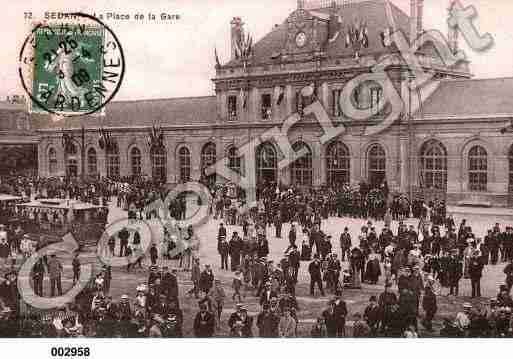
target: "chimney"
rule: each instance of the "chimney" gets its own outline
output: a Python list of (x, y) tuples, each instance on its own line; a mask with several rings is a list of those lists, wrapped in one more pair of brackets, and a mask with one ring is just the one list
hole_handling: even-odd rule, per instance
[(423, 31), (423, 0), (410, 0), (410, 13), (411, 23), (410, 38), (410, 42), (413, 43)]
[(244, 23), (243, 23), (241, 18), (239, 17), (234, 17), (230, 23), (231, 25), (231, 60), (233, 60), (237, 58), (236, 53), (237, 43), (240, 42), (243, 37), (243, 27)]
[[(448, 39), (449, 47), (453, 53), (455, 55), (458, 51), (458, 29), (459, 28), (455, 27), (454, 28), (449, 25), (448, 28)], [(455, 0), (450, 0), (448, 11), (449, 13), (449, 18), (451, 15), (451, 13), (454, 6)]]

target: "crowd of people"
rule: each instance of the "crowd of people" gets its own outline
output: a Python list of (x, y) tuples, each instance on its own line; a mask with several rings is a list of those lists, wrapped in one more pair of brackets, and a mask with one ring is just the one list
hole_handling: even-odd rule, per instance
[[(333, 190), (329, 189), (304, 191), (267, 185), (259, 189), (258, 204), (247, 213), (241, 212), (244, 196), (234, 196), (221, 186), (212, 192), (212, 216), (221, 221), (216, 238), (221, 270), (215, 274), (212, 265), (200, 263), (200, 242), (215, 238), (200, 238), (191, 227), (166, 229), (160, 243), (154, 243), (146, 254), (141, 251), (139, 235), (123, 229), (106, 242), (111, 256), (134, 257), (125, 271), (149, 272), (147, 280), (137, 286), (135, 295), (123, 294), (117, 301), (111, 296), (112, 268), (105, 266), (71, 304), (54, 312), (31, 311), (20, 301), (14, 266), (0, 280), (0, 336), (11, 336), (164, 337), (196, 336), (269, 337), (417, 337), (422, 334), (450, 337), (502, 337), (511, 335), (511, 311), (513, 304), (510, 293), (513, 282), (513, 229), (496, 224), (483, 239), (478, 238), (464, 219), (457, 228), (454, 219), (447, 215), (443, 200), (424, 203), (419, 199), (411, 203), (402, 195), (388, 193), (388, 186), (384, 183), (377, 188), (362, 186), (356, 191), (346, 186)], [(6, 182), (15, 193), (25, 196), (45, 196), (109, 202), (115, 199), (117, 206), (126, 210), (129, 218), (148, 218), (159, 216), (158, 211), (144, 211), (145, 204), (160, 197), (165, 198), (166, 191), (161, 185), (149, 182), (97, 182), (87, 184), (17, 179)], [(479, 300), (464, 304), (455, 317), (443, 317), (442, 326), (433, 323), (437, 315), (440, 296), (462, 297), (460, 283), (469, 278), (472, 290), (464, 296), (480, 298), (484, 267), (506, 262), (505, 279), (498, 295), (486, 304)], [(38, 261), (31, 274), (35, 293), (43, 296), (43, 278), (47, 272), (50, 280), (50, 296), (61, 295), (63, 268), (57, 257), (53, 256)], [(26, 247), (28, 239), (21, 228), (0, 228), (0, 258), (3, 269), (9, 266), (7, 253)], [(302, 284), (313, 299), (326, 305), (311, 328), (301, 323), (297, 293)], [(376, 291), (365, 308), (353, 312), (344, 300), (346, 292), (360, 290), (364, 284)], [(332, 217), (360, 219), (363, 224), (357, 234), (345, 226), (335, 238), (327, 232), (326, 219)], [(177, 220), (185, 217), (187, 202), (183, 196), (170, 203), (169, 212)], [(289, 241), (280, 259), (270, 259), (273, 241), (281, 238)], [(80, 260), (77, 254), (72, 263), (74, 284), (80, 276)], [(223, 310), (227, 302), (235, 304), (227, 322), (223, 322)], [(183, 315), (183, 305), (193, 308), (191, 324)], [(404, 223), (412, 214), (419, 219), (417, 227)], [(178, 283), (186, 278), (193, 284), (186, 292)], [(254, 297), (259, 309), (256, 315), (248, 309)], [(301, 268), (310, 281), (302, 282)], [(385, 224), (379, 234), (376, 228), (378, 222)]]

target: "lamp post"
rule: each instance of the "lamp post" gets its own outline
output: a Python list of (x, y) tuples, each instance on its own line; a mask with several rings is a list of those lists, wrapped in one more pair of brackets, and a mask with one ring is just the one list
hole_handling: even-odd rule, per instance
[(410, 204), (413, 200), (413, 182), (412, 178), (413, 166), (413, 127), (412, 120), (413, 122), (412, 105), (412, 84), (415, 77), (416, 76), (412, 73), (409, 74), (408, 89), (408, 120), (407, 124), (408, 136), (408, 167), (407, 165), (408, 180), (409, 194)]
[(81, 178), (82, 182), (85, 182), (85, 154), (86, 156), (85, 149), (85, 129), (83, 125), (81, 127)]

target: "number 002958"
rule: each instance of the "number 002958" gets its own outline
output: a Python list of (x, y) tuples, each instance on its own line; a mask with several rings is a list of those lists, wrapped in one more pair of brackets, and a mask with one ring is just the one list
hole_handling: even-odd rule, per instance
[(52, 357), (89, 357), (90, 355), (90, 348), (88, 347), (52, 347), (51, 349), (51, 353), (50, 353)]

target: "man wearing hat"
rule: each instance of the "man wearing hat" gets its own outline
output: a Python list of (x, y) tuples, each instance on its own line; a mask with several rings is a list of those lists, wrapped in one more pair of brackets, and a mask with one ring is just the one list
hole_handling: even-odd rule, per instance
[(350, 250), (352, 245), (351, 240), (351, 235), (350, 235), (348, 227), (344, 227), (344, 232), (340, 235), (340, 239), (341, 257), (341, 261), (345, 262), (346, 254), (348, 259), (350, 255)]
[(230, 327), (230, 336), (235, 337), (252, 337), (252, 330), (253, 318), (248, 315), (246, 306), (240, 303), (236, 304), (236, 311), (230, 315), (228, 322), (228, 326)]
[(309, 264), (309, 268), (308, 268), (310, 276), (310, 296), (314, 296), (314, 290), (316, 283), (323, 297), (324, 296), (324, 292), (322, 280), (321, 267), (321, 263), (319, 259), (319, 255), (316, 253), (314, 257), (314, 260)]
[(44, 279), (45, 269), (43, 262), (43, 258), (41, 258), (36, 261), (32, 270), (32, 277), (34, 289), (35, 294), (39, 296), (43, 296), (43, 283)]
[(194, 335), (199, 338), (213, 337), (215, 329), (215, 319), (213, 314), (207, 310), (207, 305), (204, 303), (200, 303), (200, 310), (195, 317), (193, 327)]
[(455, 322), (456, 327), (463, 333), (465, 333), (468, 331), (470, 324), (470, 314), (473, 307), (470, 303), (464, 303), (463, 306), (463, 311), (458, 313), (457, 313), (456, 317)]
[(2, 270), (4, 270), (10, 253), (10, 247), (7, 241), (7, 234), (4, 229), (5, 227), (4, 225), (0, 224), (0, 265)]
[(62, 264), (60, 262), (57, 258), (55, 254), (52, 254), (49, 260), (47, 265), (49, 276), (50, 276), (51, 294), (52, 298), (55, 294), (55, 290), (57, 286), (58, 295), (62, 297), (62, 286), (61, 277), (63, 270)]
[(458, 249), (454, 249), (451, 256), (447, 262), (447, 266), (446, 270), (447, 280), (450, 290), (450, 295), (458, 296), (459, 292), (459, 282), (463, 274), (463, 263), (459, 260), (458, 255), (459, 251)]
[(385, 284), (384, 292), (381, 293), (379, 297), (378, 302), (379, 307), (382, 314), (381, 321), (381, 330), (386, 333), (392, 324), (393, 318), (393, 308), (398, 302), (396, 294), (391, 290), (392, 286), (391, 282), (387, 281)]
[(154, 266), (157, 264), (158, 256), (158, 250), (157, 248), (156, 243), (152, 243), (152, 244), (149, 251), (151, 264)]
[(178, 300), (179, 290), (178, 285), (177, 274), (177, 270), (173, 269), (170, 273), (168, 265), (163, 267), (162, 286), (162, 291), (166, 296), (168, 300)]
[(260, 305), (262, 306), (265, 304), (269, 304), (272, 298), (277, 298), (278, 296), (276, 292), (271, 289), (271, 282), (267, 281), (264, 286), (264, 288), (261, 294), (260, 299)]
[(150, 273), (149, 273), (147, 282), (148, 286), (149, 287), (155, 284), (156, 280), (159, 279), (160, 279), (160, 274), (157, 272), (158, 268), (156, 265), (151, 265), (149, 269), (150, 269)]
[(130, 304), (128, 295), (124, 294), (122, 294), (118, 309), (119, 311), (119, 317), (120, 321), (127, 321), (131, 320), (132, 316), (132, 312)]
[(483, 265), (479, 250), (475, 250), (472, 254), (472, 256), (469, 261), (469, 266), (468, 270), (469, 276), (471, 280), (472, 292), (472, 298), (481, 297), (480, 283), (481, 281), (482, 273), (484, 265)]
[(213, 287), (214, 281), (214, 275), (210, 265), (209, 264), (205, 264), (205, 269), (201, 272), (199, 280), (199, 286), (200, 290), (208, 294), (212, 287)]
[(274, 338), (278, 337), (278, 327), (280, 319), (275, 313), (270, 310), (270, 305), (265, 303), (262, 307), (262, 312), (259, 313), (257, 317), (257, 326), (259, 330), (259, 337), (264, 338)]

